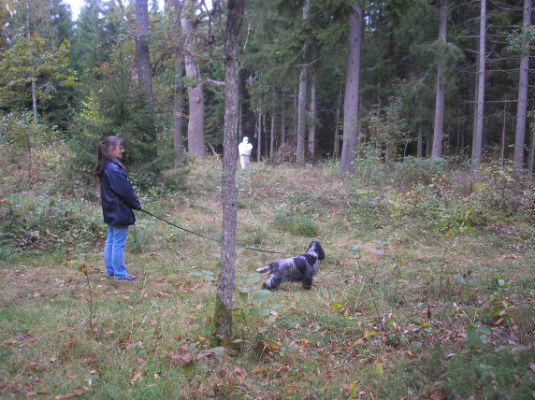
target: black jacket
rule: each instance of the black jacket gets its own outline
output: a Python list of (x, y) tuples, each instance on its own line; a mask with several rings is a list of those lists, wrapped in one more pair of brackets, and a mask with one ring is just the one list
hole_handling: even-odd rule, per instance
[(101, 185), (101, 199), (103, 212), (104, 222), (112, 226), (118, 226), (133, 225), (135, 222), (135, 217), (132, 209), (140, 209), (141, 205), (134, 193), (131, 185), (128, 180), (126, 172), (120, 165), (113, 161), (105, 161), (101, 173), (99, 174)]

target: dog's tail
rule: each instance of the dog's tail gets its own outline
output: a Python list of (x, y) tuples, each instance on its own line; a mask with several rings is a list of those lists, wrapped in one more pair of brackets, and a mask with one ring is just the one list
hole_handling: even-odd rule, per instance
[(272, 269), (272, 265), (270, 264), (268, 265), (257, 269), (257, 272), (262, 273), (267, 272), (265, 271), (270, 271)]

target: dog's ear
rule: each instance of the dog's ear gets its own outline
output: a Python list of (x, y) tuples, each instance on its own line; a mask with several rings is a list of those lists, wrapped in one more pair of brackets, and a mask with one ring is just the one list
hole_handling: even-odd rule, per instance
[(325, 259), (325, 254), (323, 249), (320, 243), (318, 242), (316, 242), (318, 253), (318, 259), (321, 260)]

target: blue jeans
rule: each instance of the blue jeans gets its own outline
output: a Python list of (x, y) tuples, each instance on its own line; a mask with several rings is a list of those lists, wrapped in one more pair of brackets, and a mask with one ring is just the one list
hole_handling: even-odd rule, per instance
[(124, 247), (127, 240), (128, 226), (112, 226), (108, 225), (108, 228), (104, 251), (104, 260), (107, 274), (116, 278), (122, 278), (128, 274), (124, 265)]

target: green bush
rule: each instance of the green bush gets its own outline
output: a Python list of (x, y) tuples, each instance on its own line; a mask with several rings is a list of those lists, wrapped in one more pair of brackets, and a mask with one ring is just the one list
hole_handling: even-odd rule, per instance
[(445, 159), (436, 157), (424, 158), (406, 157), (403, 162), (396, 163), (393, 175), (392, 176), (392, 182), (397, 186), (407, 186), (419, 184), (423, 185), (430, 184), (434, 178), (444, 175), (447, 164)]

